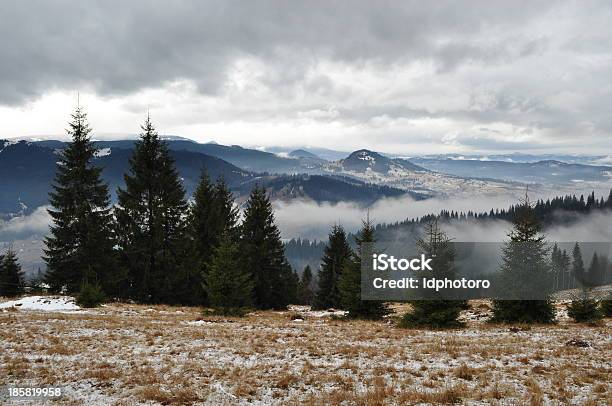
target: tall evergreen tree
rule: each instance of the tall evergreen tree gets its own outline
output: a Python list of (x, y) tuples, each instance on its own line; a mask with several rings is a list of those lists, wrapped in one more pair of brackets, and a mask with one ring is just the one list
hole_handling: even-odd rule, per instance
[(251, 273), (240, 264), (239, 248), (228, 233), (224, 233), (221, 237), (218, 246), (214, 248), (213, 255), (209, 264), (209, 271), (206, 276), (206, 288), (210, 306), (229, 314), (240, 314), (241, 309), (251, 306), (253, 303), (253, 283)]
[(20, 265), (17, 259), (15, 251), (11, 248), (9, 248), (6, 255), (0, 256), (0, 296), (11, 297), (23, 294), (24, 290), (24, 275)]
[(134, 151), (129, 163), (129, 173), (124, 175), (125, 189), (118, 188), (118, 204), (115, 210), (120, 261), (127, 271), (128, 277), (127, 289), (130, 295), (141, 302), (156, 303), (162, 302), (173, 303), (183, 302), (181, 297), (191, 279), (182, 274), (184, 267), (184, 258), (188, 256), (185, 243), (186, 215), (187, 205), (184, 196), (185, 192), (173, 160), (170, 156), (166, 143), (161, 140), (153, 126), (148, 116), (142, 128), (140, 139), (135, 145)]
[(291, 292), (292, 270), (285, 257), (283, 245), (280, 236), (280, 232), (275, 223), (272, 205), (263, 187), (256, 186), (251, 192), (244, 211), (244, 220), (241, 226), (240, 251), (242, 258), (242, 267), (251, 272), (254, 285), (254, 305), (261, 309), (271, 308), (280, 309), (286, 307), (295, 291)]
[(574, 288), (579, 285), (584, 287), (585, 274), (585, 270), (584, 263), (579, 243), (577, 241), (572, 252), (572, 275), (569, 286), (570, 288)]
[(212, 184), (207, 173), (203, 170), (194, 197), (194, 201), (190, 208), (189, 225), (189, 235), (191, 242), (193, 264), (188, 268), (190, 271), (188, 276), (189, 282), (185, 285), (190, 288), (190, 292), (185, 292), (185, 296), (191, 298), (190, 303), (207, 305), (206, 290), (202, 287), (206, 280), (208, 265), (212, 258), (214, 251), (219, 245), (221, 238), (225, 233), (234, 242), (238, 242), (237, 227), (238, 211), (236, 207), (230, 190), (222, 179), (218, 179), (216, 184)]
[[(511, 296), (526, 297), (547, 296), (547, 290), (550, 286), (549, 273), (548, 254), (545, 238), (540, 233), (540, 225), (527, 196), (516, 212), (513, 229), (509, 234), (510, 240), (504, 245), (500, 280), (502, 288)], [(493, 316), (491, 321), (507, 323), (518, 322), (552, 323), (555, 317), (553, 304), (550, 299), (547, 297), (543, 300), (509, 300), (497, 299), (493, 301)]]
[(600, 278), (601, 267), (599, 258), (596, 252), (594, 252), (588, 271), (585, 276), (583, 285), (588, 288), (598, 285)]
[(114, 295), (117, 291), (117, 287), (122, 277), (117, 269), (113, 249), (115, 243), (112, 232), (112, 217), (109, 206), (109, 194), (107, 185), (101, 180), (101, 168), (93, 165), (96, 149), (89, 136), (91, 130), (87, 122), (86, 115), (79, 106), (72, 115), (72, 120), (67, 131), (72, 139), (60, 156), (50, 198), (51, 207), (48, 211), (53, 221), (49, 235), (45, 240), (44, 258), (48, 268), (46, 279), (53, 291), (59, 291), (65, 288), (70, 293), (78, 291), (83, 282), (100, 283), (107, 294)]
[[(412, 311), (405, 314), (400, 321), (400, 327), (419, 327), (424, 326), (438, 328), (447, 328), (458, 327), (463, 324), (457, 321), (461, 310), (467, 307), (467, 302), (460, 300), (448, 300), (449, 292), (440, 291), (438, 292), (424, 292), (418, 300), (411, 301)], [(454, 279), (455, 275), (454, 261), (455, 257), (455, 251), (452, 242), (445, 232), (440, 229), (437, 217), (428, 222), (425, 227), (425, 236), (417, 240), (417, 247), (420, 253), (432, 259), (431, 264), (432, 271), (426, 271), (429, 275), (419, 275), (440, 279)]]
[(341, 298), (338, 283), (341, 272), (343, 268), (350, 259), (353, 253), (348, 243), (344, 229), (340, 226), (334, 225), (329, 235), (329, 240), (324, 252), (320, 269), (318, 273), (318, 290), (316, 294), (313, 306), (316, 309), (337, 308), (341, 308)]
[(311, 268), (308, 264), (304, 269), (298, 285), (298, 304), (305, 305), (312, 305), (314, 294), (312, 289), (313, 279)]
[(357, 251), (346, 261), (339, 277), (338, 286), (340, 294), (340, 300), (342, 309), (348, 311), (348, 318), (379, 319), (388, 314), (389, 310), (384, 302), (371, 300), (361, 300), (361, 278), (362, 258), (366, 249), (366, 244), (375, 244), (374, 228), (368, 217), (355, 238), (357, 245)]

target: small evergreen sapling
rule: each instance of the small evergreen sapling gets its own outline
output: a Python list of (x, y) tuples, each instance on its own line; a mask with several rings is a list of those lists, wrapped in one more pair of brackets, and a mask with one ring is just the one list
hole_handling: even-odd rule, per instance
[(601, 310), (604, 317), (612, 317), (612, 293), (610, 293), (606, 298), (601, 301)]
[(100, 306), (104, 302), (106, 298), (104, 293), (102, 289), (99, 284), (92, 284), (84, 282), (81, 287), (80, 291), (76, 298), (76, 304), (84, 308), (92, 308)]
[[(399, 326), (405, 328), (423, 327), (444, 328), (462, 327), (462, 323), (458, 319), (461, 310), (467, 306), (466, 302), (461, 300), (455, 300), (439, 299), (440, 294), (448, 295), (448, 292), (434, 292), (411, 302), (412, 311), (405, 314), (400, 321)], [(454, 278), (455, 273), (454, 264), (455, 252), (450, 239), (439, 227), (438, 219), (433, 219), (426, 224), (425, 233), (425, 238), (421, 238), (416, 242), (420, 252), (428, 258), (432, 258), (431, 266), (433, 270), (431, 276), (437, 278)]]
[(361, 300), (361, 276), (362, 258), (366, 244), (374, 244), (375, 240), (374, 233), (374, 228), (369, 219), (363, 222), (363, 226), (356, 236), (357, 250), (345, 263), (344, 267), (339, 277), (338, 285), (340, 294), (341, 308), (348, 311), (347, 318), (374, 319), (380, 319), (385, 315), (389, 314), (389, 310), (384, 302), (371, 300)]
[(208, 267), (208, 272), (206, 278), (206, 289), (210, 306), (222, 314), (231, 315), (243, 315), (244, 309), (253, 305), (253, 283), (250, 272), (243, 268), (239, 260), (239, 250), (237, 245), (226, 232), (223, 236), (219, 246), (215, 248), (212, 259)]

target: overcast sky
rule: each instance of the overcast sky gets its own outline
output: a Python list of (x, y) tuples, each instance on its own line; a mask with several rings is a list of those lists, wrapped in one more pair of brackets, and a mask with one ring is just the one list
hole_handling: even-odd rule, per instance
[(161, 133), (185, 136), (203, 142), (211, 141), (248, 146), (315, 146), (347, 150), (365, 147), (385, 152), (407, 154), (454, 152), (555, 152), (611, 154), (612, 148), (612, 1), (492, 1), (256, 1), (34, 1), (10, 0), (0, 2), (0, 137), (62, 136), (78, 92), (98, 138), (136, 133), (148, 110)]

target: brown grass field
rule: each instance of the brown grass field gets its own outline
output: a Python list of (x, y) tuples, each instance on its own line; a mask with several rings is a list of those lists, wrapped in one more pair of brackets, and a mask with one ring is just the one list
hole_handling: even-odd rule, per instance
[[(322, 405), (487, 404), (557, 404), (612, 405), (612, 320), (608, 319), (597, 326), (575, 324), (563, 318), (554, 326), (513, 326), (491, 325), (482, 322), (487, 311), (487, 302), (477, 302), (464, 316), (468, 321), (466, 328), (451, 331), (405, 330), (396, 328), (392, 319), (381, 322), (345, 321), (297, 307), (285, 312), (255, 312), (243, 318), (208, 317), (196, 308), (110, 304), (98, 309), (69, 312), (48, 312), (11, 309), (0, 310), (0, 385), (57, 385), (65, 387), (65, 396), (55, 404), (78, 405), (237, 404)], [(582, 339), (586, 348), (575, 344)]]

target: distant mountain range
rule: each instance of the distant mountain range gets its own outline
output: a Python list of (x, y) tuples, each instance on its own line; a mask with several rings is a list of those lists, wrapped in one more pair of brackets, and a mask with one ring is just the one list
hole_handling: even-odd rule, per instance
[[(324, 159), (316, 153), (317, 148), (307, 148), (275, 153), (233, 145), (227, 146), (214, 143), (201, 144), (179, 137), (165, 137), (189, 196), (195, 188), (202, 168), (206, 168), (212, 178), (222, 176), (234, 191), (238, 200), (243, 200), (254, 185), (258, 183), (265, 185), (276, 200), (303, 199), (319, 202), (352, 202), (369, 205), (381, 198), (396, 197), (409, 193), (416, 198), (459, 194), (478, 195), (522, 191), (525, 184), (540, 184), (550, 188), (607, 183), (612, 181), (612, 166), (588, 165), (551, 160), (532, 162), (518, 162), (466, 159), (460, 157), (438, 156), (399, 158), (364, 149), (353, 152), (338, 159)], [(0, 215), (20, 211), (24, 205), (31, 209), (46, 204), (58, 157), (66, 143), (54, 140), (32, 140), (26, 141), (0, 140)], [(95, 141), (98, 151), (96, 163), (104, 168), (103, 175), (113, 194), (121, 186), (135, 139), (110, 141)], [(338, 156), (338, 151), (317, 149), (328, 156)], [(533, 156), (520, 155), (522, 160)]]
[[(291, 158), (284, 158), (271, 153), (234, 146), (226, 146), (215, 144), (200, 144), (180, 139), (166, 140), (189, 197), (194, 191), (203, 167), (213, 179), (222, 176), (235, 193), (238, 200), (243, 201), (255, 184), (263, 184), (268, 188), (273, 199), (284, 200), (299, 198), (321, 203), (345, 201), (361, 204), (370, 204), (381, 198), (401, 196), (409, 191), (386, 186), (373, 185), (353, 179), (321, 174), (321, 167), (328, 162), (304, 151), (296, 151)], [(32, 210), (47, 203), (59, 156), (67, 143), (60, 141), (18, 141), (0, 140), (0, 218), (11, 217), (26, 207)], [(113, 200), (118, 187), (123, 185), (123, 176), (128, 169), (128, 162), (135, 140), (114, 141), (96, 141), (97, 151), (96, 164), (103, 167), (103, 178), (109, 185)], [(316, 174), (311, 176), (305, 175), (291, 176), (310, 171)], [(411, 193), (416, 198), (422, 198), (418, 193)]]
[(555, 160), (547, 160), (523, 163), (515, 162), (445, 159), (436, 159), (415, 157), (412, 161), (430, 170), (464, 177), (484, 177), (526, 183), (533, 183), (563, 185), (570, 185), (583, 182), (607, 182), (612, 180), (612, 167), (567, 163)]

